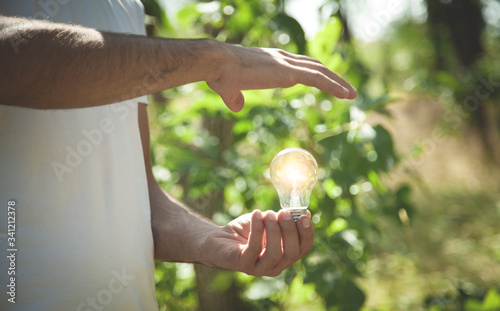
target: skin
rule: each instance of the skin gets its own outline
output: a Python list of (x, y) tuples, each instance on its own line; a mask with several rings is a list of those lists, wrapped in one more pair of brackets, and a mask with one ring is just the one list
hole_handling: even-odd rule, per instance
[[(212, 90), (220, 95), (226, 106), (234, 112), (240, 111), (244, 105), (242, 90), (290, 87), (299, 83), (317, 88), (339, 98), (354, 99), (358, 93), (352, 86), (315, 59), (275, 49), (251, 48), (225, 44), (205, 39), (156, 39), (132, 35), (101, 32), (83, 27), (17, 18), (5, 17), (0, 14), (0, 92), (0, 104), (39, 109), (65, 109), (98, 106), (125, 100), (198, 81), (205, 81)], [(276, 276), (310, 251), (314, 234), (310, 214), (301, 216), (296, 225), (288, 211), (256, 211), (241, 216), (224, 226), (218, 226), (196, 214), (161, 188), (153, 177), (149, 155), (149, 129), (146, 104), (139, 104), (138, 122), (144, 154), (152, 217), (151, 222), (155, 248), (155, 259), (182, 262), (198, 262), (208, 266), (234, 270), (257, 276)]]
[(153, 177), (149, 155), (149, 134), (146, 104), (139, 104), (139, 125), (143, 147), (149, 190), (152, 219), (152, 227), (155, 246), (155, 258), (164, 261), (187, 262), (198, 262), (211, 267), (216, 267), (244, 272), (250, 275), (259, 276), (276, 276), (309, 252), (312, 246), (314, 231), (309, 214), (300, 217), (296, 225), (289, 211), (283, 211), (278, 212), (256, 210), (252, 213), (240, 216), (225, 226), (217, 226), (208, 220), (196, 215), (188, 208), (161, 188)]
[[(242, 90), (290, 87), (298, 83), (316, 87), (339, 98), (354, 99), (357, 94), (355, 89), (318, 61), (305, 56), (291, 54), (281, 50), (273, 49), (251, 48), (225, 44), (206, 39), (158, 39), (132, 35), (101, 32), (83, 27), (0, 16), (0, 50), (2, 54), (0, 61), (0, 85), (9, 86), (0, 89), (0, 104), (42, 109), (75, 108), (103, 105), (125, 100), (198, 81), (206, 81), (210, 88), (220, 95), (227, 106), (234, 112), (241, 111), (244, 103)], [(154, 78), (149, 78), (153, 71)]]

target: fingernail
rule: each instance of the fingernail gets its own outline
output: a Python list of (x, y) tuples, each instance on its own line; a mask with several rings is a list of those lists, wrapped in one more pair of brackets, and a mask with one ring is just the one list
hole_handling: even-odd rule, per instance
[(290, 211), (285, 210), (283, 213), (283, 219), (287, 220), (291, 220), (292, 219), (292, 215), (291, 215)]
[(302, 222), (302, 226), (305, 228), (309, 228), (311, 225), (311, 221), (309, 217), (307, 217), (303, 219)]

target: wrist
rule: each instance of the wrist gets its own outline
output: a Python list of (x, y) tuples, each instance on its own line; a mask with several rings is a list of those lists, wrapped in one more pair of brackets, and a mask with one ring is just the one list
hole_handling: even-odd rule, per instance
[(199, 251), (195, 252), (200, 256), (195, 261), (209, 267), (216, 267), (217, 265), (216, 252), (217, 254), (216, 238), (224, 228), (219, 226), (214, 225), (212, 228), (208, 229), (204, 232), (203, 238), (197, 239), (199, 245), (195, 248)]
[(219, 79), (221, 71), (221, 67), (223, 64), (226, 57), (226, 51), (225, 44), (211, 39), (180, 39), (183, 44), (183, 48), (178, 52), (183, 56), (184, 62), (181, 70), (185, 73), (192, 74), (189, 82), (212, 81)]
[(205, 82), (215, 81), (219, 80), (221, 76), (224, 64), (228, 61), (229, 53), (228, 45), (214, 40), (208, 39), (202, 39), (202, 43), (203, 55), (202, 60), (206, 66), (202, 66), (203, 70), (202, 71), (201, 81), (207, 81)]

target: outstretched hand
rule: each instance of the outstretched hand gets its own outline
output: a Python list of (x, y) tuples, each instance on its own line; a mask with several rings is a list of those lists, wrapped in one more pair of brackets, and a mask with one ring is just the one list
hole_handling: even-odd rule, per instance
[(277, 276), (285, 269), (307, 254), (311, 249), (313, 241), (314, 232), (309, 213), (300, 217), (296, 225), (289, 211), (283, 210), (277, 213), (273, 211), (262, 212), (256, 209), (254, 212), (240, 216), (207, 238), (207, 242), (212, 262), (216, 267), (239, 271), (256, 276)]
[(357, 90), (347, 82), (317, 60), (306, 56), (293, 54), (279, 49), (253, 48), (231, 45), (224, 45), (223, 49), (228, 53), (222, 53), (228, 57), (223, 58), (212, 80), (207, 80), (208, 86), (214, 91), (219, 94), (228, 108), (234, 112), (238, 112), (243, 108), (244, 100), (242, 90), (285, 88), (300, 84), (315, 87), (334, 96), (344, 99), (354, 99), (357, 95)]
[[(206, 81), (209, 87), (218, 94), (232, 111), (237, 112), (243, 108), (244, 100), (242, 90), (285, 88), (298, 84), (314, 87), (339, 98), (354, 99), (358, 94), (352, 86), (317, 60), (306, 56), (293, 54), (277, 49), (245, 47), (223, 43), (207, 39), (160, 39), (97, 31), (93, 29), (44, 21), (10, 17), (1, 17), (0, 22), (0, 69), (0, 85), (7, 86), (0, 89), (0, 97), (2, 104), (40, 109), (57, 109), (90, 107), (118, 102), (199, 81)], [(22, 42), (22, 48), (17, 54), (10, 44), (20, 38), (33, 38)], [(51, 79), (38, 79), (46, 75)]]

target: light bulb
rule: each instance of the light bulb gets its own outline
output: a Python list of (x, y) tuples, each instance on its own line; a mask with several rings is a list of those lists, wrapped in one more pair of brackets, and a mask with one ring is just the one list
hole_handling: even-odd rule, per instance
[(305, 214), (310, 202), (310, 196), (317, 179), (318, 167), (315, 159), (308, 151), (298, 148), (290, 148), (280, 151), (271, 162), (270, 173), (271, 180), (278, 193), (281, 207), (290, 211), (295, 221), (302, 215)]

